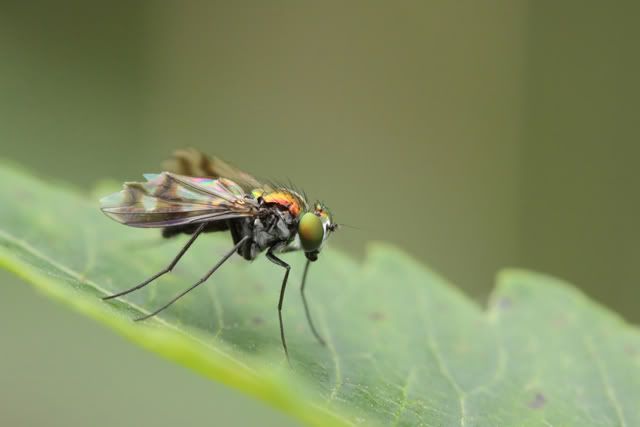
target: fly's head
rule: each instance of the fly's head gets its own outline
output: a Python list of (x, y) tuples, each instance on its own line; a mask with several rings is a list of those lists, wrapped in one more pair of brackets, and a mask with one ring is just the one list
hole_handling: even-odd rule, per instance
[(338, 228), (338, 224), (333, 221), (331, 213), (322, 203), (316, 202), (312, 210), (303, 213), (300, 217), (298, 224), (298, 234), (301, 246), (304, 251), (307, 258), (311, 261), (317, 260), (318, 255), (324, 243), (332, 232)]

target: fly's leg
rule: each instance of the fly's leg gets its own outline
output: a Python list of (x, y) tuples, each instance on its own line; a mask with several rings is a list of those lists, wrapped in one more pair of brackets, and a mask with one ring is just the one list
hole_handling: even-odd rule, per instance
[(273, 247), (267, 251), (266, 256), (269, 260), (275, 264), (285, 268), (285, 274), (282, 282), (279, 299), (278, 306), (278, 311), (280, 331), (282, 345), (288, 362), (291, 365), (290, 361), (284, 333), (284, 330), (282, 318), (282, 309), (285, 291), (288, 278), (289, 274), (291, 268), (290, 265), (280, 259), (272, 253)]
[(156, 315), (162, 311), (167, 308), (189, 292), (197, 287), (203, 283), (225, 262), (236, 252), (238, 248), (242, 246), (250, 237), (249, 236), (245, 236), (212, 268), (200, 279), (193, 285), (177, 295), (167, 303), (153, 312), (134, 320), (141, 321)]
[(107, 300), (128, 294), (144, 287), (163, 275), (171, 271), (201, 233), (205, 227), (206, 223), (202, 223), (195, 231), (192, 236), (189, 240), (167, 267), (166, 267), (151, 277), (139, 284), (129, 289), (102, 298), (103, 300)]
[(305, 293), (305, 288), (308, 269), (311, 262), (308, 258), (304, 269), (301, 287), (301, 294), (306, 316), (310, 327), (314, 335), (320, 344), (324, 346), (326, 345), (324, 339), (320, 336), (315, 327), (311, 317), (306, 298)]

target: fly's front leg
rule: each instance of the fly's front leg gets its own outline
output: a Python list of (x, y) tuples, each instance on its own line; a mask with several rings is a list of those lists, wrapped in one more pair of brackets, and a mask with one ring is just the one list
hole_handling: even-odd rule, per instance
[(278, 311), (280, 331), (282, 345), (288, 362), (290, 365), (290, 362), (284, 331), (282, 316), (282, 309), (285, 291), (289, 274), (291, 268), (290, 265), (278, 258), (273, 252), (274, 247), (272, 247), (267, 251), (266, 256), (269, 260), (275, 264), (285, 268), (285, 274), (282, 282), (279, 299), (278, 306)]
[(307, 259), (307, 261), (305, 265), (301, 287), (300, 289), (304, 308), (308, 323), (313, 333), (317, 340), (321, 345), (325, 346), (326, 344), (324, 340), (317, 331), (312, 320), (310, 312), (305, 294), (305, 288), (308, 270), (309, 266), (312, 261), (311, 259)]

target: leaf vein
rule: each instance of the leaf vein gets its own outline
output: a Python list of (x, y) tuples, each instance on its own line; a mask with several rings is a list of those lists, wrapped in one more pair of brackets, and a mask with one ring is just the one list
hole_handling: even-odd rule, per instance
[(612, 386), (609, 374), (602, 360), (593, 343), (592, 337), (584, 334), (583, 338), (589, 354), (594, 361), (601, 381), (605, 389), (605, 392), (610, 403), (615, 412), (621, 427), (626, 427), (627, 425), (620, 402)]
[(401, 417), (405, 411), (409, 399), (408, 398), (410, 390), (411, 385), (415, 377), (416, 369), (414, 366), (410, 370), (402, 387), (402, 401), (398, 403), (399, 407), (394, 416), (393, 426), (397, 426)]

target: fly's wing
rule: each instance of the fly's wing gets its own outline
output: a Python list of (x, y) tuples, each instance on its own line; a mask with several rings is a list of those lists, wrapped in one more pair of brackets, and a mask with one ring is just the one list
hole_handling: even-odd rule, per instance
[(124, 184), (123, 190), (101, 199), (101, 209), (109, 217), (121, 223), (136, 227), (168, 227), (251, 216), (257, 212), (257, 203), (251, 199), (245, 198), (245, 193), (241, 187), (229, 179), (196, 178), (165, 172), (158, 174), (145, 174), (146, 182), (130, 182)]
[(272, 191), (270, 186), (260, 182), (253, 176), (234, 167), (216, 157), (210, 157), (203, 153), (193, 148), (189, 148), (175, 151), (170, 159), (164, 162), (163, 167), (168, 171), (183, 175), (191, 176), (215, 178), (226, 178), (231, 180), (238, 184), (248, 193), (255, 189), (261, 189), (265, 191)]

